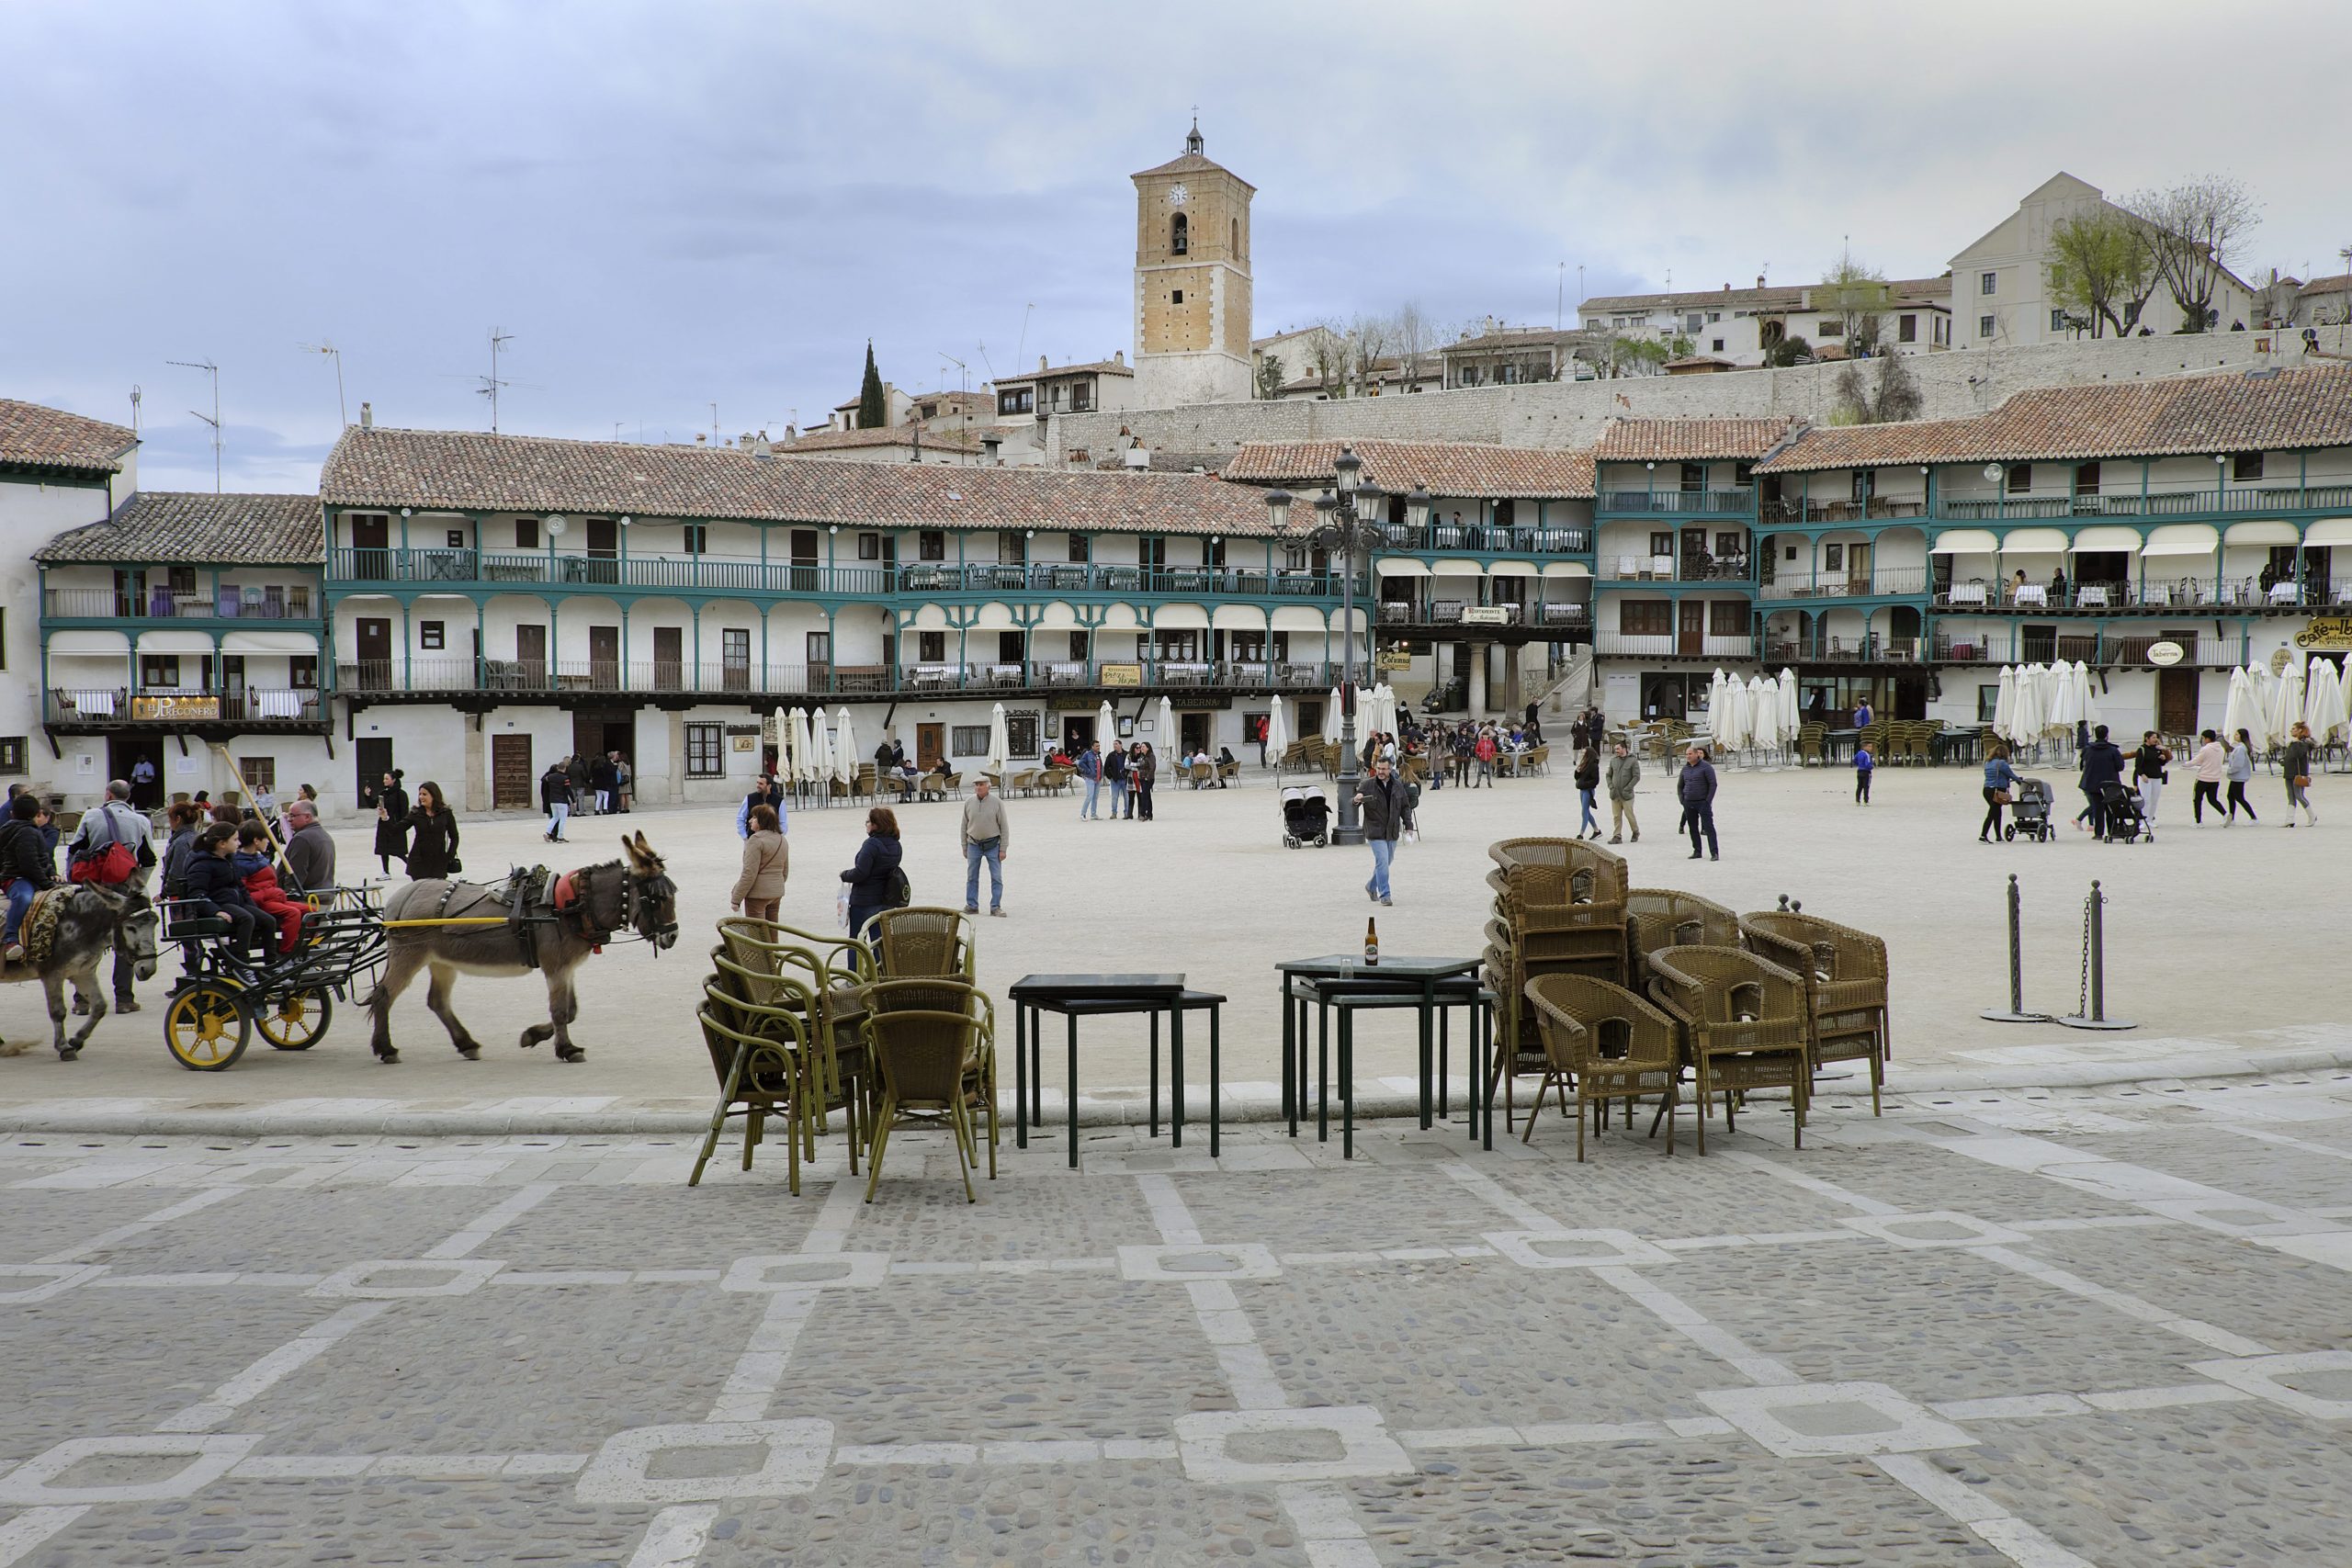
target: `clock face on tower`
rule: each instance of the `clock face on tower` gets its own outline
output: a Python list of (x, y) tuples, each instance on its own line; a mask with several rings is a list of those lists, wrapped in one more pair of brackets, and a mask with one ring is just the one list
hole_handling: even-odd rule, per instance
[(1168, 198), (1171, 206), (1182, 207), (1187, 201), (1189, 193), (1185, 185), (1180, 182), (1169, 187)]

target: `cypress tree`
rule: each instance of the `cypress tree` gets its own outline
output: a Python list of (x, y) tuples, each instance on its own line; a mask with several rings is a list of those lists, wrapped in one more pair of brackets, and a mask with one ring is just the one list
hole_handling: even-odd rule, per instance
[(876, 362), (872, 344), (869, 339), (859, 400), (858, 427), (862, 429), (880, 429), (886, 425), (888, 415), (883, 386)]

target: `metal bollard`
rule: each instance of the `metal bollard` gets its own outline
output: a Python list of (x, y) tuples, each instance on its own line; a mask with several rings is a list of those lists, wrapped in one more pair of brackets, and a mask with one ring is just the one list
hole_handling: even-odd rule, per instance
[(2007, 898), (2009, 1006), (2007, 1010), (1986, 1010), (1979, 1015), (1987, 1021), (2011, 1022), (2055, 1022), (2052, 1015), (2025, 1011), (2022, 1000), (2022, 961), (2021, 899), (2018, 876), (2013, 873), (2008, 879)]
[(2077, 1014), (2064, 1017), (2056, 1021), (2069, 1028), (2112, 1031), (2134, 1029), (2137, 1023), (2104, 1017), (2104, 965), (2103, 909), (2105, 899), (2098, 881), (2094, 880), (2086, 902), (2082, 989)]
[(1802, 913), (1802, 902), (1792, 900), (1789, 895), (1783, 894), (1778, 897), (1779, 912)]

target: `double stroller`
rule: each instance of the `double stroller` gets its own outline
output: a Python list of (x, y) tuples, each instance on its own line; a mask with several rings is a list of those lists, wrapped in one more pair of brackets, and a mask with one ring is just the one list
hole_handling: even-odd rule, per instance
[(1283, 842), (1286, 847), (1297, 848), (1310, 840), (1319, 846), (1327, 846), (1329, 840), (1329, 818), (1328, 803), (1321, 786), (1294, 787), (1283, 789), (1281, 795)]
[(2044, 843), (2051, 842), (2055, 834), (2052, 817), (2053, 797), (2049, 782), (2036, 777), (2020, 777), (2011, 810), (2011, 821), (2003, 833), (2005, 838), (2013, 840), (2021, 836)]

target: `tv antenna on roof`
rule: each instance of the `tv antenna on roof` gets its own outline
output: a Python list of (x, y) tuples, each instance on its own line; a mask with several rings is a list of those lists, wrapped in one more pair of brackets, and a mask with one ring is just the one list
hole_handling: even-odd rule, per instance
[(316, 352), (334, 359), (337, 382), (339, 413), (343, 426), (348, 427), (347, 406), (345, 397), (345, 387), (339, 350), (329, 341), (323, 338), (317, 344), (297, 344), (300, 352)]
[(499, 433), (499, 389), (512, 384), (501, 379), (498, 374), (500, 355), (503, 344), (513, 340), (513, 334), (506, 334), (494, 325), (489, 332), (491, 367), (489, 375), (481, 378), (478, 392), (488, 399), (491, 412), (491, 429), (492, 434)]
[(190, 411), (193, 416), (207, 423), (211, 428), (216, 470), (216, 494), (222, 490), (221, 478), (222, 428), (220, 414), (218, 365), (209, 359), (201, 362), (172, 361), (166, 363), (178, 367), (199, 369), (210, 375), (213, 393), (213, 414), (209, 417), (197, 411)]

